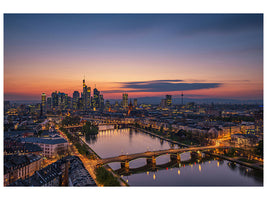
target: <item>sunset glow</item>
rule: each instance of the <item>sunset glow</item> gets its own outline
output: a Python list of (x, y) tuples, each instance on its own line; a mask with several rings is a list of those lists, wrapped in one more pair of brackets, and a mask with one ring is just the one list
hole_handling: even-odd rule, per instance
[(82, 80), (85, 75), (87, 86), (99, 88), (105, 99), (116, 99), (121, 98), (122, 93), (127, 91), (130, 97), (162, 96), (167, 94), (180, 95), (182, 91), (189, 98), (219, 98), (226, 99), (263, 100), (263, 16), (258, 14), (220, 15), (222, 14), (208, 15), (171, 14), (163, 15), (156, 14), (152, 15), (91, 14), (61, 15), (50, 14), (27, 15), (5, 14), (4, 20), (4, 100), (39, 100), (42, 92), (49, 96), (55, 90), (64, 92), (71, 96), (74, 90), (82, 92)]

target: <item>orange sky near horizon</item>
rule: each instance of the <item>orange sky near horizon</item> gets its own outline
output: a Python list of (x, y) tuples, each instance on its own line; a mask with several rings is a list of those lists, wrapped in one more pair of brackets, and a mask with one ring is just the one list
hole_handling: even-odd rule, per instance
[[(82, 92), (82, 80), (85, 75), (86, 84), (93, 89), (96, 83), (97, 88), (104, 93), (104, 99), (115, 98), (120, 99), (123, 91), (134, 97), (157, 96), (163, 96), (167, 94), (178, 95), (182, 91), (189, 96), (197, 98), (208, 98), (263, 99), (263, 83), (262, 30), (258, 27), (262, 26), (261, 21), (262, 16), (257, 15), (154, 15), (98, 15), (5, 15), (4, 32), (4, 97), (8, 100), (39, 99), (42, 92), (50, 96), (53, 91), (58, 91), (66, 93), (71, 96), (75, 90)], [(181, 80), (181, 82), (165, 82), (161, 80)], [(134, 82), (147, 82), (145, 86), (133, 83)], [(139, 92), (128, 92), (133, 89), (139, 89)], [(109, 90), (121, 91), (108, 94)], [(203, 25), (207, 29), (202, 29), (199, 24)], [(191, 33), (184, 35), (183, 30)], [(231, 28), (237, 26), (237, 30)], [(155, 80), (159, 82), (150, 83)]]

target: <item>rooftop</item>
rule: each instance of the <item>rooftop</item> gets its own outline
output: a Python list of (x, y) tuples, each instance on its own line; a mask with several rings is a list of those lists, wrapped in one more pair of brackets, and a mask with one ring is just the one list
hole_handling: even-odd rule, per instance
[(56, 144), (60, 144), (67, 143), (67, 139), (66, 141), (65, 139), (60, 137), (59, 139), (42, 138), (33, 137), (30, 137), (26, 138), (22, 138), (21, 141), (27, 143), (33, 143), (48, 144), (52, 144), (52, 145)]

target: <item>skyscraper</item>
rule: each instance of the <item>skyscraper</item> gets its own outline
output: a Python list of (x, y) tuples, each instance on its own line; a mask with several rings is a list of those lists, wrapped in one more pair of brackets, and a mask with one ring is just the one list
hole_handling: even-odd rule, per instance
[(58, 107), (58, 94), (56, 90), (55, 93), (54, 91), (51, 95), (52, 99), (52, 108), (55, 109)]
[(91, 106), (91, 87), (87, 87), (86, 101), (86, 106), (88, 110)]
[(82, 94), (83, 102), (83, 110), (86, 110), (87, 108), (87, 87), (85, 83), (85, 79), (83, 79), (83, 96)]
[(79, 92), (78, 91), (74, 91), (73, 96), (73, 102), (72, 106), (73, 104), (73, 109), (77, 110), (78, 108), (78, 104), (80, 96)]
[(95, 87), (94, 92), (93, 103), (93, 107), (94, 109), (99, 108), (100, 104), (100, 93)]
[(46, 94), (44, 93), (42, 93), (41, 98), (41, 113), (42, 111), (41, 115), (47, 114), (46, 113)]
[(100, 95), (99, 98), (99, 107), (100, 109), (104, 109), (104, 100), (103, 95)]
[(87, 85), (85, 83), (85, 79), (83, 79), (83, 92), (81, 96), (82, 96), (83, 104), (83, 110), (89, 110), (89, 109), (91, 106), (91, 87), (87, 87)]
[(51, 111), (52, 107), (52, 99), (53, 98), (49, 97), (47, 99), (47, 111)]
[(172, 105), (172, 95), (166, 95), (166, 104), (168, 107)]
[(128, 108), (128, 94), (127, 93), (123, 93), (122, 100), (123, 98), (122, 105), (124, 109)]

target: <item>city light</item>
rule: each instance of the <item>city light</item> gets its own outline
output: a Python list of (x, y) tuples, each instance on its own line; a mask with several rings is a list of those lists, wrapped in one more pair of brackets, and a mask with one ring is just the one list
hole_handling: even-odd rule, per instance
[[(263, 138), (264, 133), (263, 78), (263, 13), (245, 14), (158, 14), (34, 14), (4, 14), (4, 77), (3, 134), (4, 186), (133, 186), (138, 185), (187, 186), (263, 186), (264, 151)], [(183, 177), (175, 177), (175, 168), (179, 176), (183, 167)]]

